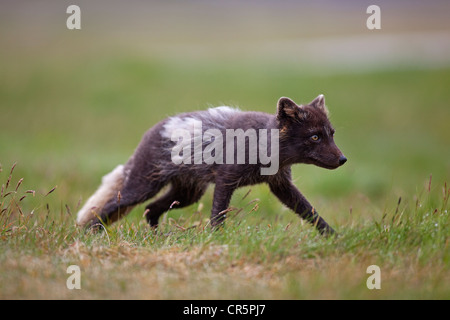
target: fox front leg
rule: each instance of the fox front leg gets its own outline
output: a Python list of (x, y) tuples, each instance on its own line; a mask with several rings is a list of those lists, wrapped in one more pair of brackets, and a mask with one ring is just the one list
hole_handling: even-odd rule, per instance
[(280, 172), (269, 181), (270, 190), (278, 197), (280, 201), (296, 213), (303, 219), (315, 226), (321, 234), (326, 236), (335, 234), (335, 231), (328, 224), (317, 212), (306, 199), (292, 182), (290, 172), (290, 170), (285, 170)]
[(227, 210), (233, 193), (236, 188), (234, 184), (223, 182), (225, 181), (216, 181), (216, 185), (214, 191), (214, 195), (211, 216), (211, 226), (215, 228), (222, 226), (226, 217), (226, 213), (230, 210)]

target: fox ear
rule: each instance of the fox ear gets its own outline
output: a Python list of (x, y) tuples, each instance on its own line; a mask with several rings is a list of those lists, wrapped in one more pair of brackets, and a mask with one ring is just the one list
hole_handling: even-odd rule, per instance
[(328, 117), (329, 113), (329, 112), (325, 104), (325, 98), (323, 94), (321, 94), (313, 100), (309, 105), (313, 106), (313, 107), (321, 109)]
[(298, 106), (294, 101), (286, 97), (282, 97), (278, 100), (277, 109), (277, 116), (278, 120), (285, 120), (290, 119), (300, 121), (298, 120), (303, 120), (305, 115), (304, 110), (303, 111), (302, 106)]
[(315, 107), (318, 108), (326, 110), (325, 103), (325, 98), (323, 94), (319, 94), (310, 104), (310, 105)]

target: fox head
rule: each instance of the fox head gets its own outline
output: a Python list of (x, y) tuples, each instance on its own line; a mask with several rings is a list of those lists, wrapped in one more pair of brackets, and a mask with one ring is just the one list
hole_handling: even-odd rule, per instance
[(303, 163), (312, 164), (329, 169), (335, 169), (344, 164), (348, 160), (336, 145), (334, 141), (334, 135), (335, 131), (328, 118), (328, 111), (325, 105), (325, 99), (323, 95), (320, 95), (307, 105), (298, 105), (289, 98), (283, 97), (279, 99), (277, 109), (277, 119), (280, 130), (280, 155), (283, 155), (284, 160), (289, 163)]

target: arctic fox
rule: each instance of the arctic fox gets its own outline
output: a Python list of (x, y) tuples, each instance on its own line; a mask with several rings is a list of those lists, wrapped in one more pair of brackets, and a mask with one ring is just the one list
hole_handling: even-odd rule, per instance
[(266, 183), (279, 200), (302, 218), (314, 225), (323, 234), (334, 234), (333, 230), (305, 198), (292, 182), (291, 173), (291, 165), (298, 163), (312, 164), (329, 169), (334, 169), (344, 164), (347, 160), (334, 142), (334, 130), (329, 120), (324, 96), (320, 95), (307, 105), (298, 105), (289, 98), (283, 97), (278, 100), (276, 115), (259, 112), (246, 112), (225, 106), (173, 116), (161, 121), (146, 132), (136, 150), (126, 164), (117, 166), (112, 172), (103, 177), (101, 185), (77, 214), (77, 224), (82, 225), (95, 226), (101, 223), (112, 223), (127, 214), (134, 206), (155, 196), (163, 187), (170, 185), (166, 193), (146, 206), (146, 219), (152, 227), (157, 227), (159, 217), (170, 208), (182, 208), (197, 202), (211, 183), (215, 185), (210, 223), (214, 227), (223, 223), (233, 192), (239, 187), (261, 183)]

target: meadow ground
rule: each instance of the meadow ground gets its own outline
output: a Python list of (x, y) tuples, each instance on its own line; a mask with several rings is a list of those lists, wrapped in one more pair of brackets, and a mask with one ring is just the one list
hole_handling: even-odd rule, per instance
[[(210, 9), (213, 15), (201, 16), (203, 24), (188, 24), (200, 11), (161, 4), (136, 18), (111, 19), (112, 9), (97, 10), (83, 2), (83, 32), (72, 33), (64, 28), (64, 3), (54, 10), (56, 18), (43, 11), (54, 6), (49, 0), (48, 5), (29, 11), (19, 5), (0, 12), (0, 35), (2, 42), (0, 72), (0, 299), (450, 299), (449, 205), (450, 187), (450, 68), (440, 65), (391, 65), (387, 68), (347, 68), (344, 63), (337, 73), (303, 61), (300, 33), (309, 31), (296, 25), (302, 19), (286, 19), (285, 13), (294, 18), (303, 10), (284, 10), (271, 7), (263, 12), (248, 8), (248, 16), (231, 6), (227, 11)], [(76, 212), (98, 186), (103, 176), (131, 155), (146, 130), (160, 120), (180, 112), (205, 109), (212, 105), (232, 105), (244, 110), (275, 112), (278, 97), (287, 96), (299, 103), (307, 103), (321, 93), (325, 95), (332, 122), (336, 129), (336, 142), (349, 160), (342, 168), (331, 171), (307, 165), (295, 165), (293, 169), (294, 182), (319, 212), (339, 233), (338, 237), (326, 239), (280, 204), (264, 185), (240, 189), (232, 198), (232, 211), (223, 229), (211, 233), (208, 221), (212, 198), (212, 186), (198, 203), (187, 208), (170, 211), (162, 217), (158, 233), (152, 233), (142, 217), (145, 206), (138, 206), (124, 219), (98, 234), (86, 233), (75, 225)], [(337, 33), (337, 28), (306, 14), (307, 24), (314, 32)], [(81, 272), (81, 289), (69, 290), (67, 267), (78, 265)], [(381, 289), (369, 290), (367, 268), (372, 265), (380, 266)], [(382, 31), (386, 30), (407, 20), (386, 13)], [(421, 21), (426, 18), (429, 29), (442, 26), (432, 25), (449, 19), (434, 19), (421, 9)], [(322, 52), (307, 51), (306, 55), (334, 57), (334, 47), (322, 48)], [(342, 16), (336, 25), (353, 30), (353, 21)], [(106, 26), (95, 22), (94, 15), (105, 16)], [(221, 28), (232, 16), (231, 32)], [(154, 29), (168, 20), (172, 28)], [(136, 33), (122, 29), (125, 20)], [(364, 7), (363, 16), (361, 30), (366, 33)], [(273, 51), (264, 47), (273, 38)], [(134, 47), (122, 45), (127, 37)], [(334, 10), (325, 17), (332, 22)]]
[[(3, 66), (8, 74), (1, 87), (2, 108), (0, 145), (2, 152), (0, 246), (1, 298), (113, 298), (198, 299), (399, 298), (449, 298), (449, 187), (446, 183), (449, 176), (449, 96), (450, 70), (403, 71), (327, 76), (301, 75), (294, 70), (275, 68), (242, 67), (233, 69), (217, 65), (181, 67), (129, 58), (107, 60), (62, 72), (61, 66), (32, 66), (19, 70)], [(154, 235), (142, 219), (143, 207), (138, 207), (124, 220), (100, 234), (86, 233), (75, 226), (75, 215), (80, 205), (96, 188), (102, 175), (128, 159), (146, 128), (175, 112), (208, 107), (199, 101), (239, 103), (242, 109), (273, 112), (278, 96), (289, 95), (303, 103), (313, 98), (318, 86), (325, 93), (337, 133), (335, 139), (350, 161), (335, 172), (299, 164), (294, 167), (295, 183), (339, 233), (337, 238), (325, 239), (281, 205), (264, 185), (239, 190), (232, 199), (233, 212), (222, 231), (213, 232), (207, 227), (213, 189), (197, 204), (185, 209), (171, 211), (163, 217), (160, 231)], [(78, 265), (81, 269), (82, 290), (67, 290), (68, 265)], [(381, 270), (381, 290), (369, 290), (366, 285), (369, 265), (378, 265)]]

